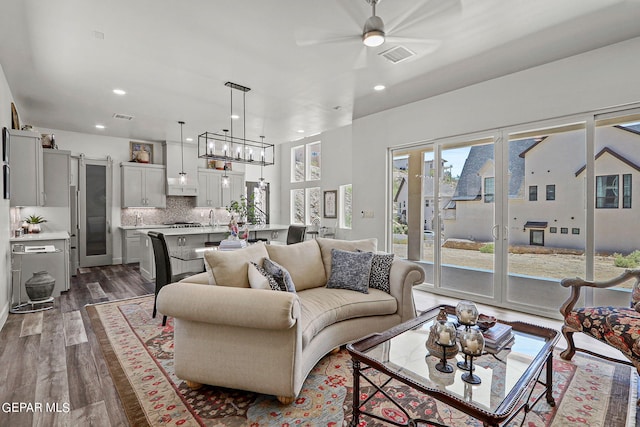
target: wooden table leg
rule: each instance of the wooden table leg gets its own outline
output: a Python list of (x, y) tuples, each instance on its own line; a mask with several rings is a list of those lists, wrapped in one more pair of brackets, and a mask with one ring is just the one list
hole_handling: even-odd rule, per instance
[(359, 424), (360, 411), (359, 406), (360, 408), (360, 362), (352, 358), (353, 374), (353, 387), (352, 391), (353, 395), (352, 412), (352, 419), (349, 427), (355, 427)]
[(555, 400), (553, 396), (553, 354), (554, 353), (550, 352), (546, 362), (546, 399), (549, 405), (553, 407), (555, 406)]

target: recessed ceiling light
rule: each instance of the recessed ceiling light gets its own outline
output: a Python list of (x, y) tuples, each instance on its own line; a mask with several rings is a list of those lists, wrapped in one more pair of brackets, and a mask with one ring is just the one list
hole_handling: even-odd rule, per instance
[(97, 124), (94, 126), (98, 129), (105, 129), (105, 126), (101, 124)]
[(302, 133), (306, 132), (302, 129), (297, 130), (298, 133)]
[(121, 89), (113, 89), (113, 93), (119, 95), (125, 95), (126, 93), (126, 91)]
[(385, 89), (387, 87), (383, 85), (376, 85), (375, 87), (374, 85), (374, 90), (379, 91), (381, 91)]
[(189, 142), (193, 141), (193, 138), (186, 138), (185, 140)]
[(239, 119), (239, 115), (233, 114), (229, 117), (234, 120)]

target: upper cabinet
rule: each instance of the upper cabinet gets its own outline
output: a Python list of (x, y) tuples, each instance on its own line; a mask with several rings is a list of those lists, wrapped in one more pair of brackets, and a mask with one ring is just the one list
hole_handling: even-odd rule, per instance
[(44, 205), (54, 207), (70, 207), (70, 187), (71, 175), (70, 170), (71, 168), (70, 151), (63, 150), (43, 149)]
[(166, 208), (166, 198), (165, 181), (166, 179), (165, 166), (152, 164), (121, 163), (122, 203), (122, 208), (135, 207), (147, 207)]
[(34, 132), (26, 131), (10, 130), (10, 157), (9, 162), (11, 171), (10, 174), (10, 206), (40, 206), (44, 205), (44, 184), (43, 161), (43, 151), (40, 134)]
[[(198, 196), (198, 171), (197, 164), (198, 160), (197, 151), (197, 146), (194, 144), (189, 144), (185, 143), (183, 147), (180, 142), (167, 141), (164, 145), (164, 150), (167, 181), (167, 195), (172, 196)], [(183, 171), (187, 174), (185, 183), (180, 183), (180, 172)]]
[(239, 200), (240, 195), (244, 195), (245, 191), (244, 186), (244, 174), (240, 172), (227, 172), (227, 185), (224, 185), (224, 172), (222, 171), (207, 169), (198, 169), (198, 195), (196, 203), (197, 207), (203, 207), (216, 208), (229, 206), (231, 200)]

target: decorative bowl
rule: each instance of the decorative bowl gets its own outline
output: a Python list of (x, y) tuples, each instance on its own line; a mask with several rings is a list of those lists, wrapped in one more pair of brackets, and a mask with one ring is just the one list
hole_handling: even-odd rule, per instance
[(487, 330), (494, 326), (496, 326), (495, 325), (497, 321), (496, 317), (484, 314), (480, 314), (476, 323), (478, 327), (482, 330)]

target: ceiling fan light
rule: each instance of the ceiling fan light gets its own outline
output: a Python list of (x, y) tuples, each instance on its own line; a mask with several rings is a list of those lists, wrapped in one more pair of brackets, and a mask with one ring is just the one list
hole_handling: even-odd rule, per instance
[(379, 46), (383, 44), (385, 40), (385, 36), (384, 32), (377, 30), (373, 30), (363, 35), (363, 42), (365, 46), (370, 47), (375, 47)]

